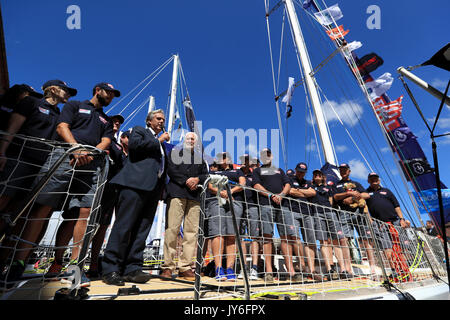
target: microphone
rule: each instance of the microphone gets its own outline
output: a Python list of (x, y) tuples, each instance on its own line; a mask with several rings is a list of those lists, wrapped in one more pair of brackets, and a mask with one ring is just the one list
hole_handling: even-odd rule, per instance
[(166, 133), (165, 126), (166, 125), (163, 125), (161, 126), (163, 133)]

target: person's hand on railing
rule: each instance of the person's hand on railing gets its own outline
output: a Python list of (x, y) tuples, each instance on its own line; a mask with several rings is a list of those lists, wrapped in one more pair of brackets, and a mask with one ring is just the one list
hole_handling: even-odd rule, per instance
[(280, 204), (282, 200), (281, 196), (279, 195), (274, 194), (271, 199), (278, 205), (280, 205)]
[(69, 164), (73, 167), (74, 165), (77, 167), (86, 165), (93, 161), (93, 157), (91, 152), (85, 149), (79, 149), (72, 153), (70, 157), (71, 159)]
[(221, 191), (220, 192), (220, 196), (225, 199), (228, 199), (228, 195), (227, 190), (223, 190)]

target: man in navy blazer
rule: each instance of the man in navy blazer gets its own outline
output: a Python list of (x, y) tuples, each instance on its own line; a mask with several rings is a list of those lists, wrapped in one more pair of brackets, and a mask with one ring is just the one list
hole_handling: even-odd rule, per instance
[(159, 109), (149, 113), (146, 120), (147, 129), (137, 126), (132, 129), (129, 139), (129, 149), (128, 160), (122, 170), (111, 180), (111, 184), (116, 184), (120, 190), (115, 220), (102, 261), (103, 280), (106, 284), (123, 286), (125, 282), (145, 283), (150, 279), (150, 275), (142, 271), (144, 248), (165, 183), (167, 163), (165, 152), (162, 143), (170, 139), (169, 133), (163, 132), (158, 139), (157, 135), (164, 129), (165, 118), (163, 110)]

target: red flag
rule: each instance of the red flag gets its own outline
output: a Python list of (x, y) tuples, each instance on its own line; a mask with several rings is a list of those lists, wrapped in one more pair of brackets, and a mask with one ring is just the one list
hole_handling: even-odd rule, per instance
[(398, 118), (401, 114), (402, 110), (402, 104), (403, 95), (397, 99), (389, 103), (385, 104), (381, 98), (378, 98), (373, 101), (374, 106), (377, 114), (380, 119), (385, 127), (390, 131), (394, 130), (400, 126), (400, 123), (398, 122)]
[(344, 28), (343, 25), (340, 25), (340, 26), (331, 30), (328, 30), (326, 31), (329, 36), (332, 40), (337, 40), (335, 39), (341, 38), (348, 34), (349, 32), (349, 30), (345, 30), (344, 32)]

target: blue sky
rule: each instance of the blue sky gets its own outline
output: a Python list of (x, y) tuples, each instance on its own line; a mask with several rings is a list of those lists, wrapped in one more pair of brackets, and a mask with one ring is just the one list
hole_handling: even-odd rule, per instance
[[(29, 0), (0, 0), (3, 18), (8, 62), (11, 83), (27, 83), (38, 89), (48, 79), (62, 79), (78, 89), (79, 93), (76, 99), (90, 99), (94, 83), (109, 81), (125, 95), (173, 54), (179, 53), (191, 100), (198, 120), (203, 120), (203, 131), (214, 127), (225, 134), (226, 129), (278, 129), (273, 92), (268, 41), (263, 0), (195, 1), (105, 1), (49, 0), (40, 2)], [(371, 75), (377, 77), (388, 71), (396, 78), (388, 94), (392, 100), (404, 94), (403, 117), (418, 138), (431, 164), (432, 160), (430, 140), (424, 125), (397, 76), (396, 67), (416, 65), (425, 61), (448, 41), (450, 3), (445, 0), (432, 0), (425, 6), (423, 1), (413, 0), (382, 1), (356, 0), (326, 1), (328, 6), (338, 3), (345, 16), (338, 22), (351, 31), (346, 37), (347, 41), (360, 40), (364, 46), (356, 51), (359, 56), (374, 52), (384, 58), (384, 64)], [(339, 55), (316, 74), (319, 85), (328, 98), (344, 117), (346, 126), (372, 168), (380, 173), (384, 183), (388, 188), (401, 190), (403, 186), (399, 173), (368, 104)], [(301, 86), (295, 90), (292, 104), (294, 111), (287, 124), (288, 167), (294, 167), (297, 162), (305, 160), (312, 170), (321, 166), (314, 142), (312, 127), (306, 122), (305, 95)], [(354, 178), (364, 184), (369, 169), (337, 119), (330, 118), (330, 129), (337, 152), (338, 161), (351, 163)], [(321, 29), (297, 7), (300, 20), (314, 68), (332, 52), (331, 43)], [(125, 117), (150, 95), (155, 95), (157, 107), (166, 109), (172, 68), (168, 66), (161, 74), (125, 112)], [(294, 47), (286, 24), (282, 57), (279, 91), (286, 90), (289, 76), (300, 79), (299, 69), (294, 54)], [(414, 73), (443, 91), (449, 78), (448, 71), (429, 66), (416, 69)], [(408, 82), (426, 117), (431, 120), (436, 114), (440, 102), (412, 83)], [(449, 186), (450, 176), (446, 159), (450, 156), (450, 138), (437, 139), (442, 180)], [(282, 10), (278, 10), (270, 19), (275, 63), (277, 64), (281, 38)], [(81, 10), (81, 30), (69, 30), (65, 24), (70, 15), (65, 10), (71, 5), (78, 5)], [(366, 11), (371, 4), (381, 8), (381, 28), (373, 30), (367, 28), (366, 22), (370, 15)], [(450, 109), (445, 107), (436, 133), (448, 132), (450, 128)], [(146, 111), (142, 110), (128, 125), (143, 125)], [(408, 195), (400, 190), (398, 196), (408, 202)], [(127, 104), (125, 99), (112, 113), (119, 111)], [(363, 122), (356, 121), (353, 112), (357, 112)], [(373, 144), (367, 143), (367, 134), (373, 139)], [(386, 170), (378, 163), (381, 157)], [(251, 151), (257, 151), (257, 146), (250, 146)], [(412, 214), (412, 206), (405, 204)]]

